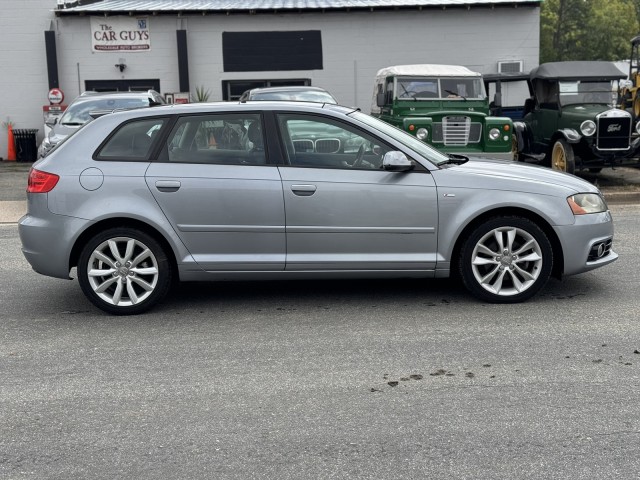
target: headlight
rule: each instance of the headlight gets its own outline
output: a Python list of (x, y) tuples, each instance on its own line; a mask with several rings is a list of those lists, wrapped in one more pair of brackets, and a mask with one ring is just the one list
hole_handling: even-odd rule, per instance
[(591, 120), (587, 120), (581, 123), (580, 129), (583, 135), (588, 136), (592, 136), (596, 131), (596, 127), (595, 123)]
[(639, 134), (640, 134), (640, 121), (636, 123), (635, 128), (636, 132)]
[(604, 200), (600, 195), (593, 193), (582, 193), (580, 194), (573, 195), (567, 198), (568, 203), (574, 215), (581, 215), (595, 213), (599, 213), (607, 211), (607, 206)]
[(496, 140), (500, 137), (501, 134), (499, 129), (497, 128), (492, 128), (489, 132), (489, 137), (490, 139), (495, 141)]
[(416, 137), (420, 140), (426, 140), (428, 137), (428, 130), (425, 128), (419, 128), (416, 133)]

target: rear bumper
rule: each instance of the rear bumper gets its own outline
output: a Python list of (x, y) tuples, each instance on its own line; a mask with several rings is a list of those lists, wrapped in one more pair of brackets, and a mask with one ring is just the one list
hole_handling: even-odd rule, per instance
[(41, 274), (58, 278), (69, 279), (69, 262), (71, 247), (78, 232), (82, 231), (88, 221), (84, 219), (63, 216), (52, 214), (46, 207), (46, 195), (34, 195), (29, 201), (28, 213), (19, 220), (18, 229), (22, 245), (23, 254), (34, 270)]

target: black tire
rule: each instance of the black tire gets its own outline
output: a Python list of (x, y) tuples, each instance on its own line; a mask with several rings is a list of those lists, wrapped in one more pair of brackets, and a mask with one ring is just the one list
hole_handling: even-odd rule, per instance
[(550, 277), (553, 265), (553, 254), (552, 247), (545, 233), (531, 220), (517, 216), (493, 217), (476, 228), (468, 237), (462, 246), (458, 266), (460, 276), (465, 286), (473, 295), (482, 300), (493, 303), (515, 303), (525, 301), (537, 293), (545, 284)]
[(564, 138), (560, 138), (553, 145), (549, 156), (550, 158), (550, 165), (552, 169), (561, 171), (572, 174), (575, 174), (575, 160), (573, 148)]
[[(96, 235), (87, 242), (80, 255), (77, 270), (79, 282), (83, 292), (94, 305), (108, 313), (116, 315), (133, 315), (142, 313), (150, 309), (162, 299), (168, 291), (173, 277), (172, 266), (162, 246), (151, 236), (142, 231), (132, 228), (121, 227), (107, 230)], [(94, 274), (90, 275), (89, 270), (93, 270)]]

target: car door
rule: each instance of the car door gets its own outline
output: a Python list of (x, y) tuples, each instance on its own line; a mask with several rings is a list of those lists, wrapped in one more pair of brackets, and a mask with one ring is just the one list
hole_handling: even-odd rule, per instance
[(279, 167), (283, 183), (286, 218), (287, 246), (286, 271), (325, 270), (356, 270), (360, 271), (387, 270), (413, 270), (430, 271), (435, 268), (437, 241), (437, 202), (435, 185), (431, 174), (421, 166), (411, 172), (392, 172), (381, 169), (383, 155), (393, 148), (371, 134), (349, 124), (325, 116), (288, 113), (278, 113), (277, 121), (285, 149), (288, 165)]
[(216, 113), (212, 114), (186, 116), (179, 118), (168, 136), (158, 161), (151, 164), (146, 175), (147, 185), (178, 235), (199, 265), (208, 271), (264, 271), (283, 270), (285, 262), (285, 222), (281, 180), (277, 167), (268, 163), (262, 135), (262, 116), (256, 113)]

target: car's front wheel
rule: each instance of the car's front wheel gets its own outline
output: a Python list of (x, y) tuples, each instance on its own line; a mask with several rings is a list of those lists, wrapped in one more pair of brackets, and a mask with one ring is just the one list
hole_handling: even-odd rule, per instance
[(551, 151), (550, 165), (552, 169), (561, 171), (573, 174), (575, 171), (575, 161), (573, 147), (565, 139), (558, 139), (554, 144)]
[(122, 315), (138, 314), (148, 310), (163, 298), (169, 289), (172, 277), (172, 268), (165, 251), (153, 237), (140, 230), (122, 227), (110, 229), (96, 235), (87, 242), (80, 255), (77, 269), (79, 283), (84, 293), (95, 306), (111, 314)]
[(464, 242), (458, 264), (461, 277), (468, 290), (479, 299), (495, 303), (514, 303), (524, 301), (536, 294), (545, 284), (551, 273), (553, 261), (552, 247), (545, 233), (531, 220), (516, 216), (494, 217), (475, 229)]

